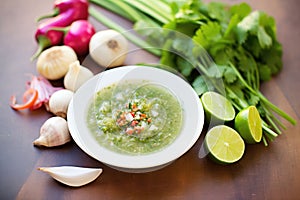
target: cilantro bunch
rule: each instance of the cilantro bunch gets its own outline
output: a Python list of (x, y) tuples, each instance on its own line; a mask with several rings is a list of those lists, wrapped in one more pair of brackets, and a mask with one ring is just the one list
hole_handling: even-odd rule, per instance
[[(252, 11), (251, 7), (245, 3), (230, 5), (217, 2), (205, 3), (198, 0), (179, 1), (173, 0), (164, 0), (142, 1), (126, 0), (122, 1), (114, 0), (107, 1), (91, 0), (91, 2), (109, 9), (133, 22), (135, 30), (147, 40), (143, 40), (131, 34), (125, 34), (132, 42), (154, 54), (160, 56), (160, 65), (170, 67), (179, 72), (193, 87), (200, 97), (206, 91), (215, 90), (227, 97), (238, 111), (251, 105), (257, 106), (263, 121), (263, 127), (264, 131), (263, 140), (266, 146), (268, 140), (272, 141), (285, 127), (281, 121), (273, 114), (275, 113), (295, 125), (295, 120), (268, 100), (260, 91), (261, 82), (270, 80), (272, 76), (278, 73), (282, 67), (282, 48), (276, 37), (276, 26), (274, 18), (261, 11)], [(90, 14), (104, 24), (121, 32), (127, 32), (123, 28), (114, 23), (95, 10), (90, 10)]]

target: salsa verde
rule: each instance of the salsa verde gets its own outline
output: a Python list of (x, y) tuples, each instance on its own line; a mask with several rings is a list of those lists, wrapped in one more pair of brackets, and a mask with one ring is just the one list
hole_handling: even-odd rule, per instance
[(88, 110), (87, 119), (88, 127), (99, 144), (111, 150), (128, 154), (145, 154), (161, 150), (162, 149), (173, 142), (179, 133), (181, 129), (183, 118), (183, 113), (180, 103), (174, 94), (168, 89), (161, 85), (151, 83), (141, 80), (127, 80), (121, 82), (115, 83), (104, 88), (97, 92), (92, 100)]

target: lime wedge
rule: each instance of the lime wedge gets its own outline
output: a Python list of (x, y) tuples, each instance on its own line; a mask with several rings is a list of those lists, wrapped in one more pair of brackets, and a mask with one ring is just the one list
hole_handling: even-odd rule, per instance
[(235, 119), (235, 128), (239, 133), (245, 141), (247, 143), (251, 144), (260, 142), (262, 137), (262, 121), (260, 117), (259, 113), (256, 107), (254, 106), (249, 106), (238, 113)]
[(235, 111), (230, 101), (220, 94), (215, 92), (210, 91), (205, 93), (201, 96), (201, 101), (203, 105), (205, 112), (206, 113), (208, 118), (211, 118), (211, 120), (218, 119), (216, 120), (223, 121), (230, 121), (234, 119), (235, 115)]
[(214, 161), (221, 164), (228, 164), (233, 163), (241, 159), (244, 153), (245, 149), (245, 144), (243, 140), (239, 134), (233, 129), (225, 125), (218, 125), (209, 130), (206, 135), (204, 141), (204, 146), (210, 158)]

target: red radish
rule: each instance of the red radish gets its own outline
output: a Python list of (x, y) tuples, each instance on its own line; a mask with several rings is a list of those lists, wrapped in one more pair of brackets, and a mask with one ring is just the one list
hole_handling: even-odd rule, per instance
[(64, 40), (64, 44), (71, 47), (78, 55), (84, 55), (88, 53), (89, 49), (89, 43), (91, 38), (95, 33), (95, 29), (91, 23), (90, 23), (86, 20), (79, 20), (74, 22), (73, 22), (69, 28), (68, 32), (65, 35)]

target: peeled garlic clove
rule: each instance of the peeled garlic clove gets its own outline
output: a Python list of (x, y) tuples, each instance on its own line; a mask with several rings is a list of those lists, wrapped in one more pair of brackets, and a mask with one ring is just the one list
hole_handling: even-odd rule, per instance
[(68, 71), (64, 78), (64, 84), (65, 88), (70, 90), (74, 92), (84, 83), (93, 76), (93, 73), (87, 68), (80, 65), (79, 61), (74, 61), (76, 62), (71, 63)]
[(64, 118), (60, 117), (52, 117), (45, 121), (45, 122), (41, 127), (40, 132), (40, 136), (32, 143), (37, 146), (41, 146), (52, 147), (62, 145), (70, 141), (72, 139), (71, 138), (68, 127), (67, 122)]
[(37, 70), (41, 75), (50, 80), (56, 80), (62, 78), (67, 72), (69, 68), (70, 63), (72, 63), (77, 60), (77, 56), (75, 52), (71, 47), (63, 45), (64, 46), (54, 46), (47, 49), (41, 53), (37, 60), (37, 65), (36, 63)]
[(100, 168), (87, 168), (68, 166), (62, 166), (58, 167), (41, 167), (37, 169), (47, 173), (51, 176), (56, 180), (62, 183), (70, 186), (77, 187), (82, 186), (89, 183), (93, 181), (101, 174), (103, 170)]
[(57, 91), (52, 94), (49, 100), (49, 111), (56, 115), (62, 117), (66, 119), (68, 106), (72, 98), (74, 93), (71, 91), (66, 89), (62, 89)]

